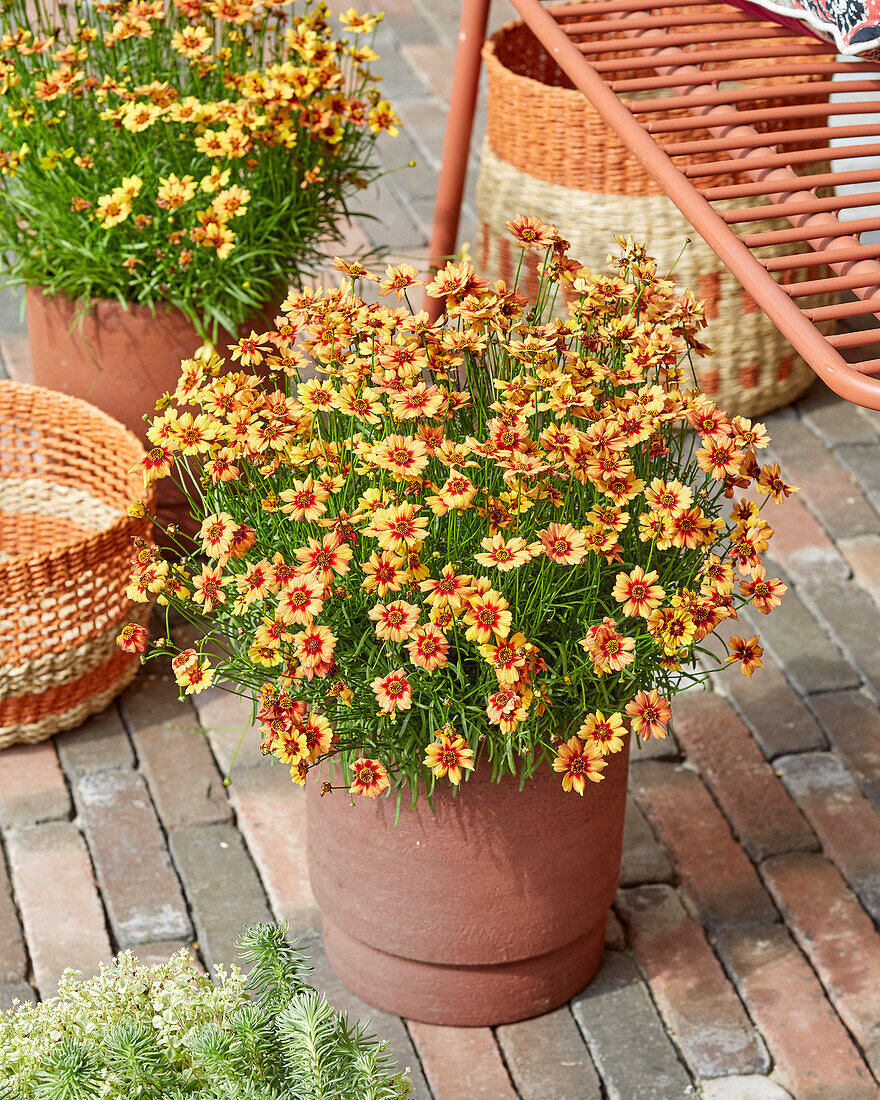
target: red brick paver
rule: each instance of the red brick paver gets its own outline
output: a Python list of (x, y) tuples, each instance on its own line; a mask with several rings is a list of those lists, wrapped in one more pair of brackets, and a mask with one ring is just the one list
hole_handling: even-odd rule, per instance
[(435, 1096), (452, 1100), (455, 1096), (472, 1100), (516, 1100), (516, 1095), (491, 1028), (446, 1028), (423, 1023), (410, 1022), (409, 1030), (428, 1082)]

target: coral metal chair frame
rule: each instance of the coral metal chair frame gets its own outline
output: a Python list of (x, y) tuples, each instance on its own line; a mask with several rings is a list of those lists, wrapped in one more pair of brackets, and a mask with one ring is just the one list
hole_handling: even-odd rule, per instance
[[(849, 401), (880, 411), (880, 358), (848, 364), (841, 352), (867, 347), (880, 339), (876, 327), (823, 336), (814, 322), (880, 315), (880, 245), (862, 245), (859, 234), (880, 229), (880, 215), (845, 222), (836, 213), (853, 208), (880, 206), (880, 66), (877, 62), (837, 61), (834, 48), (808, 34), (762, 22), (724, 4), (707, 9), (704, 0), (601, 0), (555, 8), (534, 0), (510, 0), (522, 19), (577, 89), (581, 91), (799, 353), (831, 389)], [(438, 266), (454, 253), (490, 0), (464, 0), (430, 254)], [(799, 298), (848, 289), (858, 299), (813, 309), (799, 308)], [(794, 241), (811, 246), (798, 254), (761, 260), (752, 250), (763, 245)], [(753, 234), (735, 232), (732, 227), (768, 217), (787, 218), (791, 228)], [(869, 94), (863, 102), (802, 102), (808, 95), (843, 91)], [(817, 268), (816, 278), (783, 287), (773, 273), (800, 267)], [(877, 158), (875, 167), (822, 172), (822, 163), (854, 158)], [(769, 204), (716, 212), (713, 201), (763, 196)], [(818, 190), (839, 184), (875, 185), (866, 193), (821, 198)], [(732, 166), (730, 157), (752, 181), (713, 187), (712, 176), (729, 173)], [(698, 130), (707, 136), (659, 146), (651, 134)], [(749, 111), (749, 102), (765, 98), (770, 88), (784, 103), (767, 112)], [(836, 117), (866, 115), (864, 125), (834, 125)], [(770, 120), (783, 128), (764, 135), (752, 124)], [(864, 138), (857, 144), (831, 147), (831, 138)], [(688, 163), (695, 155), (715, 151), (720, 159)], [(650, 98), (622, 100), (618, 93), (657, 93)], [(848, 73), (856, 79), (831, 83), (836, 73)], [(800, 128), (785, 129), (785, 120), (800, 121)], [(820, 78), (812, 83), (796, 79), (808, 74)], [(786, 149), (809, 140), (812, 148)], [(804, 118), (816, 123), (804, 130)], [(632, 52), (623, 63), (620, 51)]]

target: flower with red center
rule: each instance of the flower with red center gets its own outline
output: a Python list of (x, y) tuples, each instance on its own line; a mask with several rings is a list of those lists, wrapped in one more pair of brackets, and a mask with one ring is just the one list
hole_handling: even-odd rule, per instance
[(198, 576), (193, 577), (193, 602), (204, 605), (204, 610), (209, 613), (219, 606), (226, 603), (226, 598), (223, 588), (229, 579), (223, 577), (221, 568), (204, 565)]
[(294, 636), (292, 642), (304, 676), (308, 679), (326, 674), (332, 662), (336, 641), (336, 637), (327, 626), (312, 623)]
[(418, 278), (418, 270), (406, 262), (396, 266), (388, 265), (386, 269), (386, 278), (380, 282), (379, 293), (384, 296), (392, 292), (396, 293), (399, 302), (402, 299), (407, 289), (412, 286), (423, 285), (423, 281)]
[(146, 628), (135, 623), (128, 623), (116, 638), (116, 644), (127, 653), (142, 653), (146, 647), (148, 636), (148, 632)]
[(373, 448), (370, 455), (371, 460), (381, 469), (388, 470), (396, 479), (419, 478), (427, 465), (428, 459), (425, 444), (420, 440), (409, 436), (389, 435)]
[(220, 564), (224, 564), (229, 560), (243, 558), (255, 544), (257, 535), (255, 529), (245, 524), (241, 524), (236, 527), (230, 547), (220, 560)]
[(761, 659), (764, 651), (759, 644), (759, 636), (755, 636), (747, 640), (741, 636), (733, 635), (727, 644), (732, 654), (725, 659), (725, 663), (730, 663), (736, 661), (740, 661), (742, 674), (750, 679), (756, 668), (765, 667)]
[(406, 574), (401, 568), (401, 560), (390, 552), (372, 553), (369, 561), (361, 566), (366, 578), (361, 584), (362, 589), (370, 593), (376, 592), (382, 599), (390, 592), (396, 592), (407, 582)]
[(467, 625), (466, 639), (480, 643), (489, 643), (494, 636), (504, 639), (509, 635), (512, 617), (507, 600), (490, 587), (486, 592), (473, 594), (469, 599), (465, 613), (465, 621)]
[(641, 691), (626, 705), (625, 712), (630, 719), (633, 731), (645, 740), (649, 740), (652, 736), (656, 739), (666, 738), (666, 725), (671, 717), (671, 710), (668, 700), (661, 698), (655, 689), (648, 692)]
[(696, 506), (688, 510), (677, 513), (670, 519), (672, 530), (670, 538), (673, 546), (692, 550), (705, 543), (707, 534), (713, 531), (712, 521), (708, 520), (699, 507)]
[(587, 780), (598, 784), (604, 777), (601, 772), (607, 765), (598, 746), (593, 742), (583, 745), (578, 737), (574, 736), (559, 748), (558, 753), (553, 762), (554, 771), (562, 774), (562, 787), (567, 792), (574, 791), (583, 796)]
[(462, 777), (462, 769), (473, 770), (473, 753), (463, 736), (441, 732), (437, 736), (437, 740), (427, 746), (423, 764), (429, 768), (438, 779), (448, 775), (450, 782), (454, 785), (460, 784)]
[(652, 610), (662, 602), (665, 594), (663, 588), (657, 583), (658, 573), (653, 570), (647, 573), (640, 566), (636, 566), (629, 574), (622, 572), (617, 575), (612, 595), (618, 602), (623, 604), (622, 611), (626, 616), (648, 618)]
[(272, 753), (282, 762), (291, 766), (307, 756), (307, 747), (305, 738), (301, 729), (296, 727), (285, 729), (276, 721), (270, 724), (271, 735)]
[(429, 623), (423, 627), (416, 628), (411, 641), (407, 643), (406, 647), (413, 664), (431, 673), (437, 669), (445, 666), (448, 662), (448, 643), (441, 629), (433, 623)]
[(205, 453), (218, 438), (220, 433), (220, 423), (207, 414), (201, 413), (194, 417), (188, 412), (182, 412), (172, 424), (171, 433), (172, 444), (186, 457)]
[(701, 581), (700, 590), (702, 594), (707, 595), (715, 593), (726, 595), (732, 592), (735, 582), (735, 576), (733, 568), (728, 564), (724, 562), (716, 555), (710, 553), (698, 572)]
[(787, 587), (780, 578), (767, 578), (765, 566), (761, 565), (759, 569), (755, 570), (751, 579), (740, 582), (740, 593), (745, 597), (763, 614), (768, 614), (781, 603), (781, 596), (787, 591)]
[(352, 554), (351, 548), (340, 541), (337, 534), (332, 532), (323, 536), (321, 542), (309, 537), (308, 546), (296, 550), (296, 556), (301, 564), (298, 571), (304, 574), (315, 574), (324, 585), (332, 582), (334, 575), (342, 576), (348, 572)]
[(694, 640), (696, 633), (696, 625), (689, 611), (681, 607), (671, 608), (655, 609), (647, 620), (649, 632), (661, 645), (667, 655), (674, 655), (683, 647), (689, 646)]
[(410, 549), (423, 541), (429, 518), (418, 515), (418, 507), (408, 503), (404, 503), (379, 510), (374, 514), (371, 524), (366, 530), (367, 534), (376, 538), (381, 548), (400, 554), (406, 553)]
[(492, 535), (482, 538), (480, 544), (484, 552), (474, 554), (474, 560), (479, 564), (487, 568), (496, 568), (500, 571), (505, 572), (521, 566), (531, 560), (532, 555), (525, 542), (522, 538), (516, 537), (506, 540), (499, 531)]
[(260, 562), (252, 563), (248, 565), (244, 572), (235, 578), (235, 583), (239, 596), (236, 607), (241, 608), (246, 607), (258, 600), (262, 599), (269, 593), (271, 584), (271, 570), (268, 562), (261, 560)]
[(553, 522), (545, 529), (537, 532), (540, 540), (540, 546), (548, 558), (555, 563), (573, 565), (579, 564), (586, 555), (586, 540), (584, 534), (568, 523), (560, 524)]
[(722, 442), (729, 437), (731, 425), (726, 415), (713, 403), (704, 399), (695, 407), (688, 412), (686, 417), (691, 426), (697, 430), (702, 436), (713, 441)]
[(154, 481), (166, 477), (170, 472), (171, 468), (175, 461), (175, 454), (168, 446), (158, 445), (151, 448), (132, 469), (132, 473), (140, 472), (143, 476), (145, 489)]
[(437, 492), (437, 495), (428, 497), (426, 502), (435, 515), (442, 516), (455, 509), (468, 509), (477, 493), (476, 487), (471, 480), (453, 468), (444, 484)]
[(403, 710), (410, 709), (412, 705), (412, 689), (403, 669), (395, 669), (384, 677), (376, 677), (370, 684), (379, 706), (384, 713), (389, 714), (397, 710)]
[(326, 502), (329, 497), (329, 493), (315, 483), (313, 478), (310, 474), (304, 481), (294, 480), (292, 488), (280, 492), (280, 499), (286, 503), (280, 508), (282, 512), (290, 515), (293, 520), (305, 522), (312, 522), (318, 519), (326, 510)]
[(592, 743), (597, 746), (602, 755), (619, 752), (623, 747), (623, 737), (627, 732), (623, 725), (622, 714), (615, 712), (606, 719), (602, 711), (598, 711), (588, 716), (576, 735), (588, 744)]
[(284, 623), (294, 623), (305, 626), (311, 625), (316, 615), (320, 614), (323, 606), (323, 586), (317, 577), (309, 575), (299, 575), (289, 579), (278, 593), (277, 619)]
[(505, 640), (499, 642), (480, 645), (479, 650), (482, 657), (493, 667), (497, 680), (502, 687), (512, 686), (520, 680), (529, 662), (529, 653), (526, 649), (526, 637), (521, 633), (517, 633)]
[(428, 386), (421, 380), (415, 386), (390, 395), (392, 416), (398, 420), (409, 420), (434, 417), (443, 406), (445, 399), (444, 395), (436, 385)]
[(197, 694), (204, 690), (211, 685), (214, 675), (214, 670), (207, 659), (200, 660), (196, 651), (189, 649), (180, 652), (171, 662), (177, 685), (185, 689), (185, 694)]
[(801, 491), (796, 487), (785, 483), (781, 477), (779, 463), (767, 464), (760, 468), (760, 472), (755, 484), (757, 491), (763, 495), (769, 495), (775, 502), (779, 503), (793, 493)]
[(351, 765), (352, 781), (349, 789), (350, 793), (374, 799), (391, 785), (387, 770), (383, 764), (377, 760), (359, 756)]
[(386, 604), (379, 603), (369, 610), (368, 617), (374, 621), (376, 635), (381, 639), (396, 642), (402, 642), (409, 636), (419, 619), (420, 609), (416, 606), (401, 600)]
[(210, 557), (220, 558), (227, 554), (232, 545), (238, 524), (229, 513), (222, 512), (206, 517), (201, 526), (198, 535), (201, 541), (203, 552)]
[(693, 500), (692, 490), (678, 481), (667, 482), (659, 478), (653, 478), (649, 487), (645, 489), (644, 496), (650, 510), (664, 516), (670, 517), (679, 512), (685, 511), (691, 507)]
[(751, 420), (740, 416), (734, 416), (731, 420), (731, 426), (737, 446), (746, 449), (762, 449), (768, 446), (770, 441), (764, 424), (759, 423), (753, 425)]
[(333, 734), (328, 718), (312, 710), (301, 727), (301, 731), (305, 744), (307, 758), (310, 763), (314, 763), (318, 758), (328, 752), (333, 740)]
[(743, 451), (736, 449), (732, 441), (728, 440), (721, 443), (711, 441), (694, 453), (699, 468), (708, 473), (714, 480), (722, 480), (727, 476), (736, 476), (742, 464), (745, 455)]
[(552, 243), (556, 233), (556, 226), (544, 224), (539, 218), (532, 216), (516, 215), (516, 217), (505, 222), (505, 226), (519, 246), (525, 250), (545, 251)]
[(420, 582), (420, 589), (429, 594), (425, 597), (425, 601), (430, 607), (437, 609), (447, 607), (454, 613), (459, 612), (473, 592), (473, 577), (465, 574), (461, 575), (456, 574), (455, 568), (450, 562), (442, 568), (440, 579), (428, 578)]

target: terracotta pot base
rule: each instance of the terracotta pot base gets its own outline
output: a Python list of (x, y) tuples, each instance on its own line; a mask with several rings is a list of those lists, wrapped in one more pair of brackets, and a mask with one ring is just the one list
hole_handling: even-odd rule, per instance
[(307, 783), (307, 845), (311, 886), (325, 923), (327, 957), (340, 979), (368, 1002), (407, 1018), (445, 1025), (490, 1026), (540, 1015), (566, 1002), (587, 984), (601, 961), (607, 915), (616, 891), (621, 852), (627, 777), (627, 752), (612, 757), (602, 782), (590, 785), (583, 797), (563, 791), (560, 777), (545, 763), (527, 780), (510, 774), (493, 784), (489, 767), (478, 768), (456, 797), (450, 784), (435, 787), (432, 810), (423, 796), (413, 807), (403, 806), (395, 828), (395, 798), (355, 799), (338, 790), (322, 798), (320, 782)]
[(604, 950), (606, 914), (583, 937), (546, 955), (493, 965), (447, 966), (390, 955), (353, 938), (331, 922), (324, 920), (324, 944), (327, 957), (335, 973), (352, 992), (379, 1009), (418, 1021), (449, 1026), (489, 1026), (510, 1023), (545, 1014), (567, 1002), (587, 985), (600, 966)]

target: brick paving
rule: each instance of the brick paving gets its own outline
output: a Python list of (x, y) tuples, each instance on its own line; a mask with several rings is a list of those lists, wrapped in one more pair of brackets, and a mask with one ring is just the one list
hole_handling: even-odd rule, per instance
[[(412, 1073), (418, 1100), (672, 1100), (701, 1094), (707, 1100), (876, 1100), (880, 1067), (880, 536), (879, 417), (841, 402), (819, 384), (797, 405), (767, 418), (784, 475), (805, 490), (774, 515), (774, 558), (793, 588), (777, 614), (747, 618), (765, 636), (768, 669), (750, 682), (733, 673), (717, 680), (712, 693), (680, 696), (674, 707), (675, 737), (634, 754), (621, 886), (608, 929), (606, 961), (594, 982), (568, 1006), (533, 1021), (492, 1029), (447, 1029), (403, 1021), (362, 1004), (339, 983), (322, 954), (320, 923), (303, 858), (303, 794), (261, 758), (242, 703), (215, 690), (181, 704), (169, 675), (151, 665), (107, 712), (55, 741), (0, 753), (0, 1008), (14, 997), (50, 996), (64, 965), (90, 972), (114, 950), (130, 945), (147, 962), (187, 944), (206, 967), (235, 959), (233, 942), (242, 923), (283, 916), (312, 948), (316, 982), (339, 1006), (371, 1019)], [(389, 0), (379, 42), (387, 94), (397, 101), (408, 126), (399, 140), (382, 145), (389, 168), (415, 159), (419, 165), (390, 174), (362, 198), (380, 220), (356, 219), (348, 229), (349, 248), (387, 246), (394, 257), (424, 262), (456, 32), (458, 0)], [(25, 332), (15, 309), (6, 308), (0, 327), (0, 358), (22, 364), (27, 358)], [(462, 225), (464, 241), (474, 230), (472, 170)], [(222, 780), (244, 732), (230, 788)], [(509, 8), (496, 4), (494, 22), (509, 18)], [(481, 105), (474, 145), (480, 147)]]

